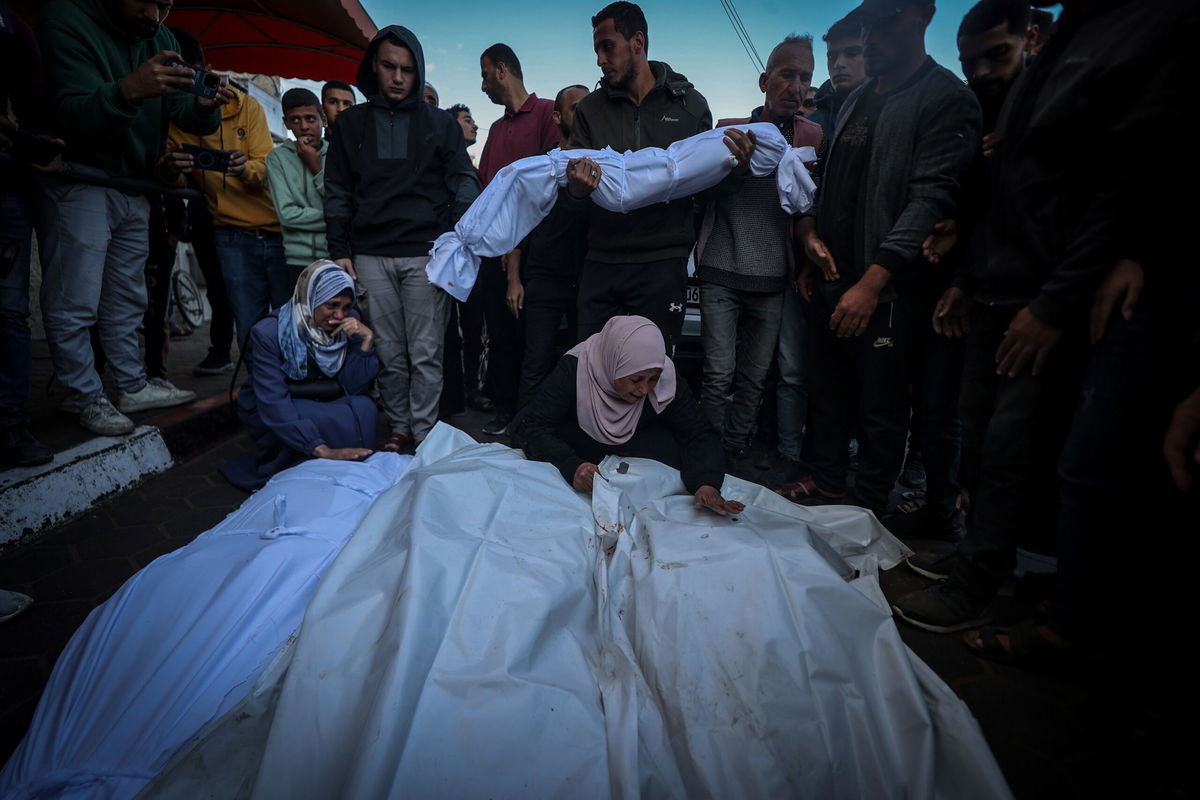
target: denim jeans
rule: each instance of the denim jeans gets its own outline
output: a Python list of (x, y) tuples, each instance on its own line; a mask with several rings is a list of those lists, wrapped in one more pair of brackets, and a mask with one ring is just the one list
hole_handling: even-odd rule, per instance
[(0, 360), (0, 426), (26, 424), (28, 420), (27, 402), (30, 389), (31, 336), (28, 322), (32, 219), (30, 188), (27, 178), (11, 173), (0, 174)]
[(794, 461), (803, 461), (803, 439), (808, 413), (808, 394), (806, 384), (808, 339), (807, 324), (808, 306), (794, 287), (790, 285), (783, 291), (782, 317), (780, 325), (778, 352), (779, 381), (777, 389), (778, 417), (777, 422), (778, 450), (781, 455)]
[[(701, 284), (702, 339), (704, 350), (704, 360), (700, 404), (713, 427), (719, 434), (726, 449), (736, 451), (750, 447), (754, 423), (758, 413), (766, 377), (778, 340), (783, 304), (783, 292), (763, 293), (742, 291), (706, 282)], [(732, 403), (727, 406), (727, 399), (731, 395)]]
[(44, 326), (56, 375), (69, 392), (69, 400), (83, 407), (103, 394), (103, 385), (97, 371), (90, 331), (94, 326), (116, 384), (123, 392), (138, 392), (146, 383), (137, 331), (148, 305), (144, 269), (149, 250), (149, 203), (145, 197), (127, 195), (119, 190), (76, 183), (46, 176), (39, 179), (35, 198), (41, 225), (39, 229), (39, 252), (43, 270), (41, 293)]
[(217, 225), (214, 229), (214, 242), (233, 314), (240, 349), (246, 353), (245, 341), (253, 324), (272, 309), (281, 306), (292, 294), (293, 287), (288, 285), (288, 272), (281, 233)]

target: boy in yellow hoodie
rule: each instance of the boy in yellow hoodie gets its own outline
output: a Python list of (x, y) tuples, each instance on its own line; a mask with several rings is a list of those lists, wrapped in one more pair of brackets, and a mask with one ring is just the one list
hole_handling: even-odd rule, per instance
[(205, 136), (189, 135), (172, 126), (168, 137), (173, 148), (188, 144), (231, 152), (227, 171), (192, 169), (192, 179), (205, 193), (214, 224), (214, 242), (233, 313), (239, 346), (244, 351), (245, 338), (253, 325), (261, 316), (285, 302), (291, 295), (280, 224), (269, 193), (265, 160), (274, 147), (264, 111), (258, 102), (241, 91), (234, 91), (235, 99), (223, 107), (220, 127), (216, 132)]

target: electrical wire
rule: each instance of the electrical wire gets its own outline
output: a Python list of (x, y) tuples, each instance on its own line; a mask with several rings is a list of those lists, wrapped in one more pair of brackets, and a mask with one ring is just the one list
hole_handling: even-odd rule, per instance
[(765, 71), (763, 64), (734, 6), (732, 0), (720, 0), (723, 9), (738, 39), (751, 62), (753, 68), (757, 71)]

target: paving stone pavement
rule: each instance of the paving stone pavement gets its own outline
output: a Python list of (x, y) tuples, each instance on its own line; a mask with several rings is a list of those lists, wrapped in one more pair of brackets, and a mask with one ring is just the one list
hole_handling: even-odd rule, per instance
[[(901, 625), (903, 639), (971, 707), (1017, 797), (1187, 797), (1183, 749), (1191, 738), (1171, 705), (1178, 674), (1158, 675), (1155, 654), (1093, 671), (1084, 679), (1040, 675), (986, 663), (969, 654), (954, 637), (929, 634)], [(55, 660), (77, 626), (131, 575), (157, 557), (185, 545), (240, 504), (247, 495), (225, 484), (216, 471), (221, 462), (252, 447), (246, 435), (236, 435), (217, 443), (193, 459), (100, 506), (0, 560), (0, 586), (26, 592), (38, 601), (28, 613), (0, 627), (0, 762), (4, 762), (23, 737)], [(883, 589), (890, 598), (926, 585), (927, 581), (901, 566), (882, 575)], [(452, 422), (483, 440), (498, 440), (478, 433), (487, 416), (473, 412)], [(754, 471), (744, 476), (770, 484), (778, 475)]]

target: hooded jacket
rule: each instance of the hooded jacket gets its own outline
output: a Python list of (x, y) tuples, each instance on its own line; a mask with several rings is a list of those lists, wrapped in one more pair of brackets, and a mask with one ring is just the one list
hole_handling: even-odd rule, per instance
[(193, 95), (182, 92), (144, 100), (134, 105), (125, 101), (117, 82), (161, 50), (179, 51), (177, 40), (167, 27), (161, 25), (152, 38), (139, 38), (120, 27), (110, 14), (106, 0), (54, 0), (42, 10), (38, 31), (51, 90), (51, 127), (66, 139), (65, 159), (94, 167), (118, 177), (151, 178), (156, 162), (163, 153), (168, 123), (173, 122), (182, 130), (203, 135), (217, 130), (220, 118), (217, 109), (202, 109)]
[[(607, 146), (618, 152), (635, 151), (647, 147), (665, 148), (674, 142), (711, 129), (712, 117), (706, 100), (683, 75), (675, 72), (664, 62), (649, 61), (656, 83), (639, 105), (635, 105), (625, 91), (613, 88), (603, 79), (599, 88), (581, 100), (577, 106), (570, 148), (601, 149)], [(591, 209), (588, 259), (604, 263), (634, 263), (687, 257), (695, 241), (694, 204), (692, 198), (682, 198), (666, 204), (658, 204), (625, 214), (607, 211), (596, 207)]]
[[(368, 101), (343, 111), (332, 128), (325, 173), (325, 217), (330, 259), (350, 258), (359, 254), (392, 257), (426, 256), (435, 238), (450, 229), (480, 193), (476, 175), (467, 153), (461, 127), (449, 113), (424, 103), (419, 87), (425, 83), (425, 65), (422, 48), (414, 33), (401, 26), (389, 26), (380, 30), (369, 46), (357, 72), (357, 85)], [(417, 73), (414, 90), (400, 102), (389, 101), (381, 92), (372, 64), (382, 40), (390, 38), (408, 48), (414, 57)]]
[(184, 143), (220, 150), (242, 150), (247, 156), (244, 172), (239, 176), (208, 170), (193, 170), (192, 179), (205, 193), (214, 224), (253, 230), (280, 231), (280, 225), (268, 190), (266, 157), (274, 148), (264, 110), (255, 99), (235, 89), (234, 99), (221, 107), (221, 123), (215, 132), (205, 136), (189, 135), (172, 126), (169, 137), (172, 145)]
[(315, 176), (301, 160), (296, 150), (296, 142), (289, 140), (284, 142), (267, 156), (266, 165), (272, 200), (282, 228), (286, 261), (289, 265), (306, 266), (316, 260), (328, 257), (328, 248), (325, 235), (324, 192), (325, 165), (329, 144), (321, 138), (317, 152), (322, 168)]

